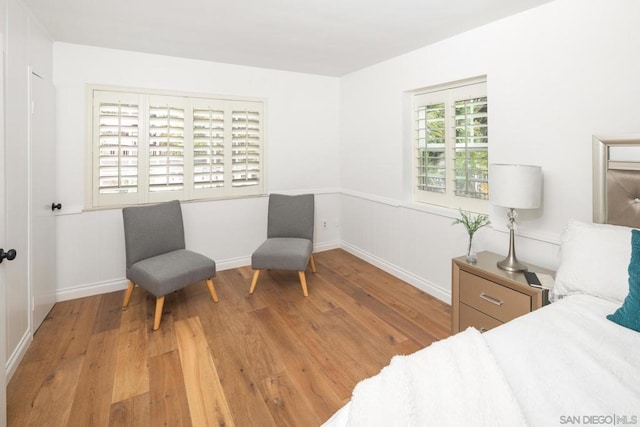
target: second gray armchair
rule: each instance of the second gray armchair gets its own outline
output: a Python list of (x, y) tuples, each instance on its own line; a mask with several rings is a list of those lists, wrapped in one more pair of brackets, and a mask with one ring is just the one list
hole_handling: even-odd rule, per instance
[(291, 196), (272, 193), (269, 197), (267, 235), (267, 239), (252, 255), (252, 267), (255, 271), (253, 277), (249, 293), (253, 295), (261, 270), (272, 269), (293, 270), (298, 272), (304, 296), (308, 296), (308, 292), (305, 274), (306, 267), (310, 265), (312, 272), (316, 271), (312, 253), (313, 249), (314, 219), (315, 214), (314, 195), (310, 194)]

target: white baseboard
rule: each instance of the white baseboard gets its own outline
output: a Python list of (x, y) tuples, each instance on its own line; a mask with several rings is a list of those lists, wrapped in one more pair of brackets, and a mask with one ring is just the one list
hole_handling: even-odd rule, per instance
[(251, 256), (245, 256), (243, 257), (238, 257), (224, 260), (220, 261), (216, 261), (216, 271), (222, 271), (231, 269), (246, 266), (251, 264)]
[(23, 357), (30, 345), (32, 341), (33, 337), (31, 331), (26, 331), (16, 348), (8, 358), (5, 366), (6, 376), (6, 380), (7, 384), (8, 384)]
[(343, 241), (341, 245), (342, 249), (362, 259), (392, 275), (431, 295), (447, 304), (451, 304), (451, 292), (444, 290), (433, 283), (429, 282), (418, 276), (380, 258), (346, 242)]
[(120, 290), (126, 289), (128, 285), (128, 281), (125, 277), (112, 280), (92, 283), (59, 289), (56, 292), (56, 300), (57, 302), (101, 294), (103, 294)]
[(337, 241), (328, 242), (324, 242), (319, 244), (315, 244), (314, 247), (314, 252), (321, 252), (330, 250), (334, 249), (338, 249), (342, 247), (341, 242), (336, 240)]
[[(58, 289), (56, 292), (56, 301), (59, 302), (79, 298), (107, 293), (126, 289), (128, 285), (128, 280), (124, 277), (111, 280), (80, 285)], [(222, 271), (246, 266), (251, 264), (251, 256), (243, 256), (220, 261), (216, 261), (216, 266), (218, 271)], [(320, 252), (340, 248), (341, 246), (339, 241), (334, 241), (330, 242), (325, 242), (314, 245), (314, 252)]]

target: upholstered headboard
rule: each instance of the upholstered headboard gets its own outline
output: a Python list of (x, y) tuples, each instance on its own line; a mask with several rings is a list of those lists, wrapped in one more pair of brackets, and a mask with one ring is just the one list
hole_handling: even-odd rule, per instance
[(593, 136), (593, 221), (599, 223), (606, 223), (631, 227), (640, 228), (640, 134), (609, 137)]

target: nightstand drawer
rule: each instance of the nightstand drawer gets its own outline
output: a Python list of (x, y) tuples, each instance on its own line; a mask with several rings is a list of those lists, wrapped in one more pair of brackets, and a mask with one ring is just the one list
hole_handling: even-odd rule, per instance
[(503, 323), (465, 304), (460, 304), (460, 331), (463, 331), (469, 327), (474, 327), (482, 332), (489, 330), (502, 324)]
[(459, 287), (460, 289), (460, 301), (465, 304), (486, 314), (502, 322), (506, 322), (527, 313), (531, 312), (531, 298), (527, 295), (461, 270)]

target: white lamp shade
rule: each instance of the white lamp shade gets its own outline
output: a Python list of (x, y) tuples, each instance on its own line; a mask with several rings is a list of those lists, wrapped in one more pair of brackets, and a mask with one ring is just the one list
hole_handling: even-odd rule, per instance
[(504, 207), (518, 209), (534, 209), (540, 207), (541, 200), (542, 175), (540, 166), (505, 164), (491, 164), (489, 167), (489, 200), (491, 204)]

